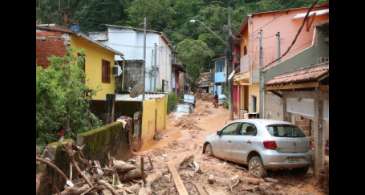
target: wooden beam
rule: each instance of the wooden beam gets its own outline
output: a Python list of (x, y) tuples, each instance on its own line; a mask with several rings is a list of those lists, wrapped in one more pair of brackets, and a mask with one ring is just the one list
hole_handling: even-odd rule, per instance
[(189, 195), (185, 187), (183, 182), (180, 177), (175, 167), (175, 163), (171, 162), (167, 162), (168, 168), (172, 176), (174, 183), (179, 194), (180, 195)]
[(271, 85), (266, 86), (266, 89), (271, 91), (274, 90), (286, 90), (297, 89), (312, 88), (316, 88), (320, 85), (319, 84), (318, 82), (309, 82), (307, 83), (291, 83), (287, 84)]
[(269, 91), (272, 93), (277, 96), (281, 98), (283, 97), (283, 95), (276, 91)]
[(320, 91), (325, 92), (329, 92), (329, 86), (327, 85), (320, 85), (319, 87)]

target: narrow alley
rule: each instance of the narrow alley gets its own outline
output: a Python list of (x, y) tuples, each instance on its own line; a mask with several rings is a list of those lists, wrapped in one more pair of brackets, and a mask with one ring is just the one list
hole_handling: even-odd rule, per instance
[(154, 172), (158, 170), (164, 170), (165, 177), (160, 177), (162, 178), (151, 187), (156, 194), (178, 194), (173, 182), (167, 170), (166, 163), (185, 155), (193, 155), (193, 162), (199, 166), (198, 171), (192, 169), (180, 167), (179, 171), (180, 175), (189, 194), (201, 194), (202, 188), (208, 194), (212, 195), (217, 194), (309, 194), (315, 195), (324, 194), (316, 184), (313, 174), (311, 169), (304, 177), (295, 175), (289, 171), (281, 171), (269, 172), (270, 179), (257, 179), (250, 177), (247, 171), (247, 166), (240, 165), (222, 160), (202, 154), (203, 144), (205, 137), (223, 127), (229, 120), (229, 111), (221, 107), (215, 109), (211, 102), (199, 100), (197, 100), (195, 111), (190, 115), (179, 118), (175, 118), (172, 113), (169, 115), (167, 129), (157, 137), (159, 139), (151, 143), (137, 154), (150, 156), (153, 162)]

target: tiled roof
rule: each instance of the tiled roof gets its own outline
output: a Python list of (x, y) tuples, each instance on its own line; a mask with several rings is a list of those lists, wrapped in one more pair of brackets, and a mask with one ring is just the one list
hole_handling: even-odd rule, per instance
[(310, 81), (315, 81), (322, 77), (323, 76), (329, 73), (329, 66), (328, 61), (327, 63), (319, 65), (314, 66), (293, 72), (276, 76), (267, 82), (266, 81), (266, 85), (282, 84), (289, 83), (305, 82)]

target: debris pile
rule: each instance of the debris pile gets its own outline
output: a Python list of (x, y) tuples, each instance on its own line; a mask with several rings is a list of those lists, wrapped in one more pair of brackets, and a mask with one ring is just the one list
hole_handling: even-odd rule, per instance
[(178, 119), (174, 125), (175, 127), (179, 127), (183, 129), (193, 130), (192, 129), (198, 130), (202, 130), (199, 126), (195, 125), (198, 123), (191, 117), (187, 116), (188, 117), (182, 117)]
[[(68, 156), (69, 162), (69, 173), (65, 173), (48, 158), (44, 158), (39, 155), (36, 158), (37, 163), (44, 164), (53, 169), (63, 179), (64, 187), (61, 189), (54, 185), (54, 190), (51, 192), (63, 195), (97, 194), (99, 193), (116, 195), (123, 194), (138, 194), (140, 190), (145, 191), (144, 186), (148, 184), (146, 181), (147, 173), (151, 173), (153, 166), (152, 161), (148, 155), (147, 158), (149, 163), (144, 162), (144, 156), (141, 156), (140, 161), (136, 159), (131, 159), (127, 161), (117, 160), (108, 156), (108, 162), (103, 168), (99, 161), (86, 159), (82, 151), (82, 148), (72, 143), (63, 146), (64, 151)], [(42, 184), (42, 177), (47, 177), (47, 173), (38, 173), (36, 180), (37, 194), (42, 194), (39, 189)]]

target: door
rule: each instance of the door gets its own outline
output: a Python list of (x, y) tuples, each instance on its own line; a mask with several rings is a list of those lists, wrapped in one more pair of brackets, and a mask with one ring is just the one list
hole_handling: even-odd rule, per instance
[(220, 133), (216, 147), (214, 147), (215, 153), (216, 151), (215, 155), (221, 158), (223, 158), (227, 160), (231, 160), (230, 152), (232, 148), (232, 142), (234, 138), (234, 137), (238, 136), (238, 128), (240, 125), (241, 124), (237, 122), (235, 123), (230, 124), (222, 129)]
[(217, 85), (217, 93), (218, 95), (222, 94), (222, 85)]
[(240, 163), (248, 163), (246, 162), (247, 158), (247, 155), (252, 151), (256, 150), (260, 143), (259, 138), (255, 135), (257, 135), (257, 129), (255, 125), (250, 123), (242, 123), (239, 127), (238, 135), (233, 138), (232, 139), (232, 147), (230, 155), (232, 157), (232, 161)]

